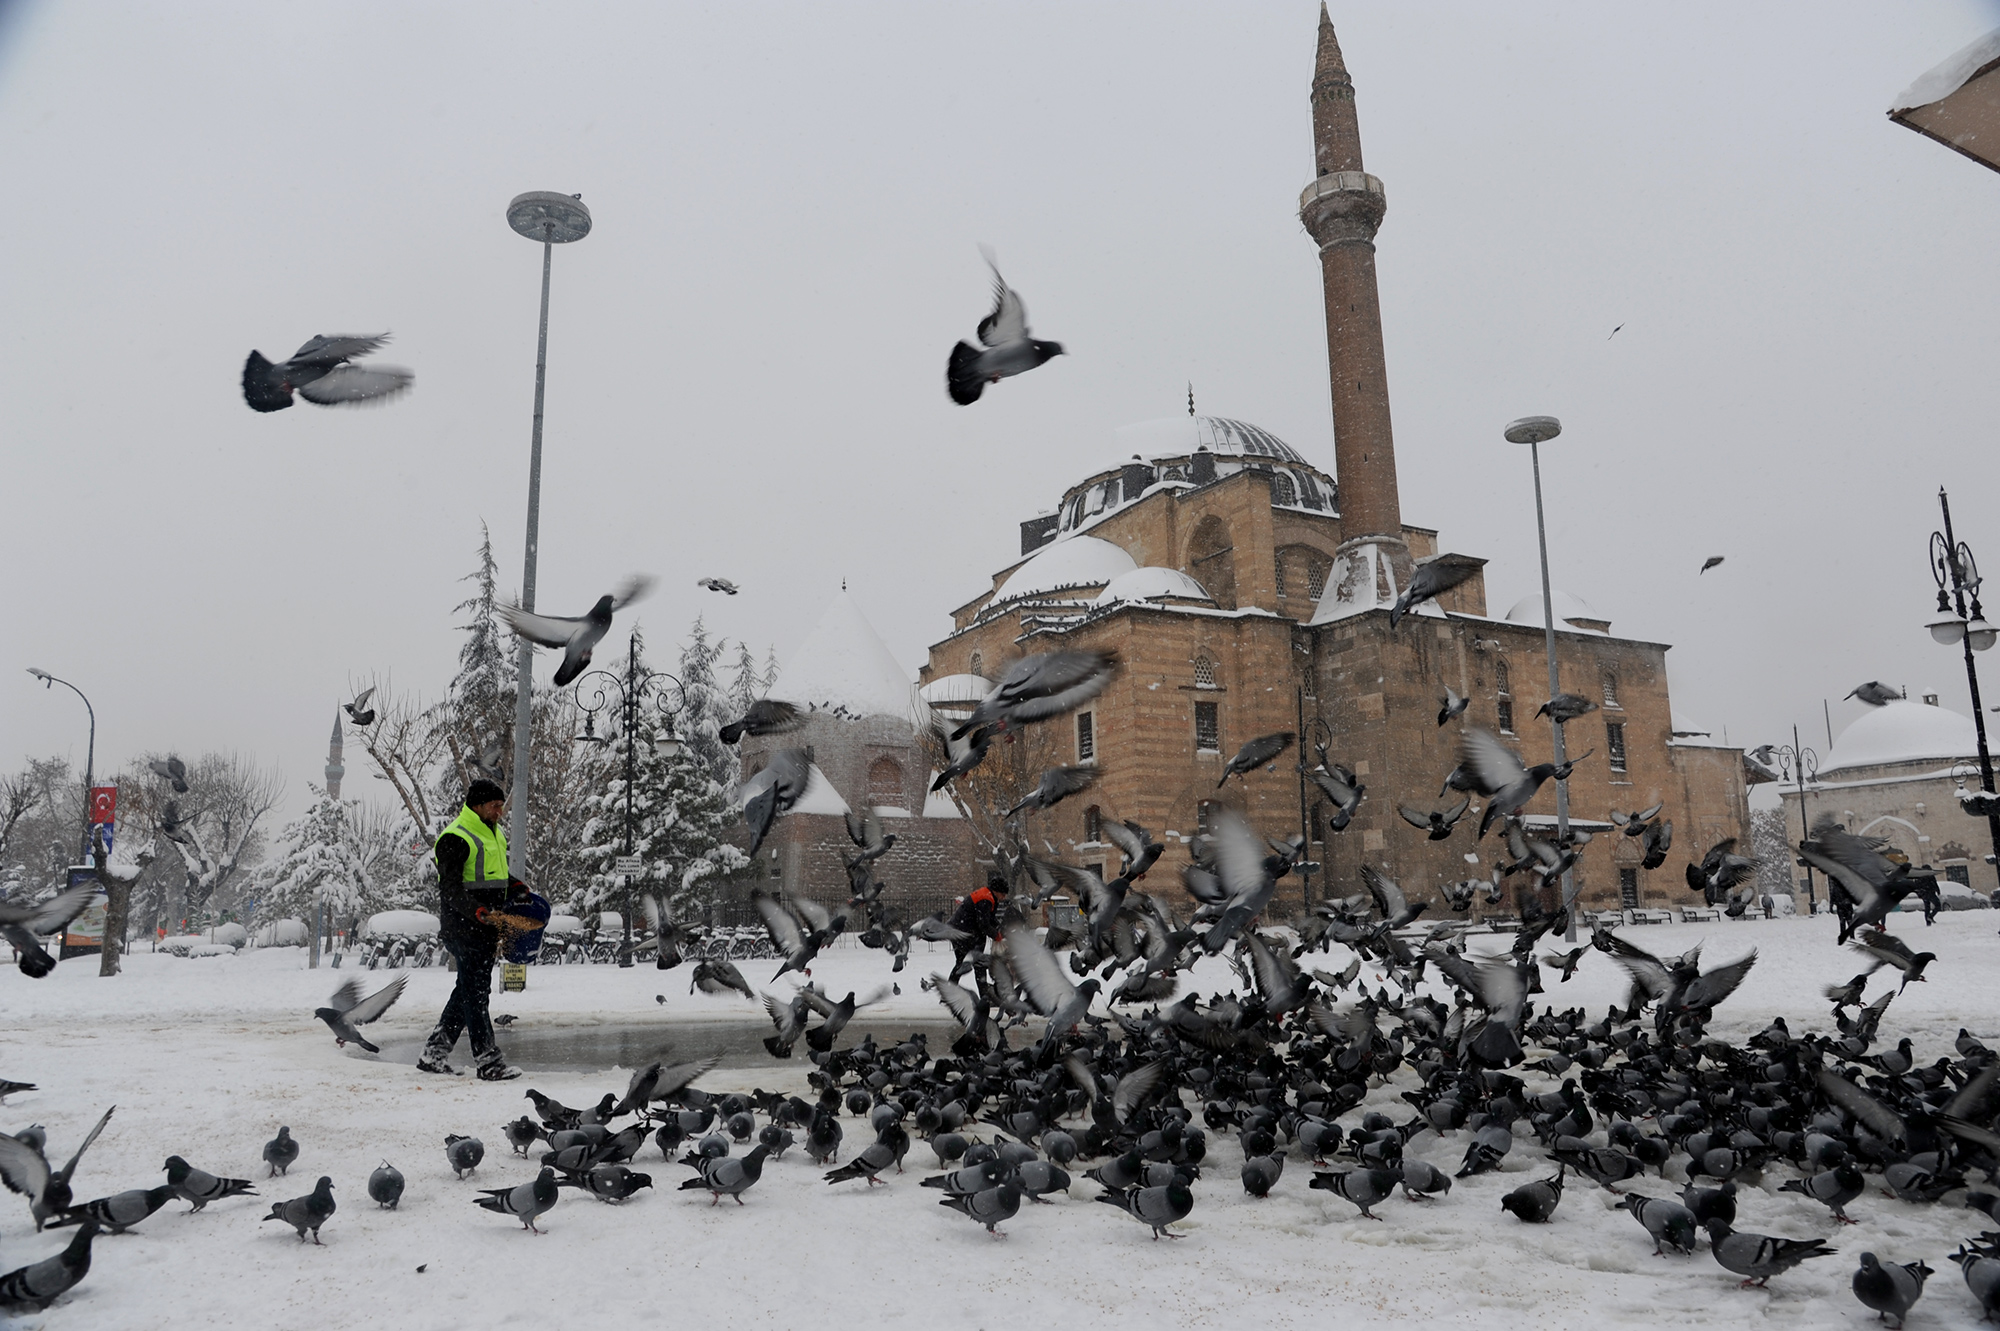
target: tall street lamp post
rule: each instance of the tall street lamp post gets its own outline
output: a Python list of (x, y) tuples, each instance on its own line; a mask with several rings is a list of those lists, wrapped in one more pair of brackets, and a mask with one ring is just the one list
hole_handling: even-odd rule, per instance
[(1996, 796), (1992, 761), (1989, 750), (1974, 652), (1989, 650), (2000, 637), (2000, 632), (1984, 620), (1979, 598), (1980, 578), (1970, 547), (1955, 539), (1947, 492), (1941, 487), (1939, 493), (1944, 530), (1931, 534), (1930, 564), (1938, 589), (1937, 610), (1939, 617), (1926, 626), (1940, 645), (1962, 645), (1976, 732), (1982, 791), (1961, 798), (1968, 813), (1987, 818), (1994, 853), (1987, 858), (2000, 872), (2000, 796)]
[[(1516, 420), (1505, 427), (1504, 438), (1511, 443), (1528, 445), (1531, 449), (1545, 618), (1545, 648), (1547, 661), (1549, 697), (1552, 702), (1560, 692), (1545, 519), (1539, 465), (1539, 444), (1561, 434), (1560, 421), (1551, 416), (1531, 416)], [(1569, 842), (1569, 804), (1566, 775), (1557, 780), (1557, 843), (1567, 855)], [(1576, 893), (1573, 868), (1565, 868), (1562, 878), (1561, 906), (1569, 913), (1564, 939), (1573, 945), (1578, 937), (1572, 904)], [(1564, 724), (1551, 705), (1550, 714), (1553, 741), (1552, 761), (1559, 771), (1566, 765)]]
[[(674, 728), (674, 719), (686, 710), (688, 699), (683, 681), (669, 672), (653, 670), (640, 664), (641, 642), (637, 629), (632, 633), (624, 677), (605, 670), (589, 671), (577, 681), (579, 705), (586, 715), (585, 734), (577, 738), (592, 743), (609, 742), (595, 734), (595, 714), (613, 704), (613, 696), (621, 714), (624, 757), (623, 861), (618, 867), (624, 880), (623, 941), (618, 965), (633, 966), (632, 899), (635, 821), (633, 807), (639, 715), (649, 702), (665, 720), (665, 735), (654, 743), (656, 751), (671, 759), (682, 747)], [(581, 702), (584, 682), (594, 685), (590, 703)], [(659, 689), (663, 682), (673, 685), (672, 696)]]
[[(38, 668), (30, 667), (27, 672), (43, 683), (46, 690), (56, 683), (62, 683), (84, 701), (89, 719), (89, 735), (84, 783), (83, 813), (84, 825), (81, 840), (79, 864), (91, 863), (90, 831), (91, 794), (94, 784), (94, 740), (95, 728), (94, 709), (88, 699), (77, 686)], [(1989, 777), (1988, 790), (1992, 786)]]
[[(577, 241), (589, 234), (592, 223), (590, 213), (576, 196), (547, 191), (530, 191), (511, 200), (506, 213), (509, 226), (522, 236), (541, 242), (544, 246), (527, 511), (524, 570), (520, 602), (522, 609), (532, 612), (535, 607), (545, 379), (552, 245)], [(530, 743), (533, 645), (524, 638), (519, 643), (514, 754), (510, 797), (511, 813), (508, 840), (513, 853), (525, 866), (530, 778)]]
[[(1797, 727), (1794, 725), (1794, 743), (1789, 746), (1774, 746), (1770, 752), (1779, 759), (1781, 770), (1787, 778), (1795, 779), (1800, 804), (1802, 840), (1811, 839), (1810, 822), (1806, 804), (1808, 783), (1816, 781), (1818, 756), (1812, 749), (1800, 745)], [(1805, 867), (1809, 902), (1809, 916), (1816, 913), (1816, 894), (1811, 863), (1801, 858), (1797, 862)]]

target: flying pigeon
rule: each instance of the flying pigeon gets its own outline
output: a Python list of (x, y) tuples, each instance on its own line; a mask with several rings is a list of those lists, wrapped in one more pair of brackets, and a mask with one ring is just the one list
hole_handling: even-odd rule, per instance
[(0, 902), (0, 939), (13, 946), (19, 953), (18, 965), (23, 974), (31, 978), (43, 978), (54, 969), (56, 961), (41, 945), (37, 936), (56, 933), (84, 911), (101, 890), (95, 882), (86, 882), (66, 890), (38, 904)]
[(302, 1244), (311, 1230), (313, 1244), (320, 1245), (319, 1232), (321, 1227), (337, 1210), (332, 1193), (333, 1183), (329, 1176), (320, 1176), (314, 1191), (306, 1196), (274, 1203), (264, 1222), (277, 1218), (294, 1227)]
[(187, 769), (183, 761), (176, 756), (171, 755), (164, 759), (153, 759), (148, 764), (149, 770), (158, 776), (169, 781), (176, 793), (185, 794), (189, 789), (187, 782)]
[(543, 1167), (535, 1180), (509, 1188), (483, 1190), (484, 1195), (474, 1200), (475, 1204), (494, 1213), (518, 1216), (530, 1232), (541, 1233), (534, 1223), (535, 1219), (553, 1208), (560, 1195), (553, 1168)]
[(1228, 761), (1217, 784), (1219, 790), (1232, 775), (1242, 776), (1272, 761), (1289, 747), (1297, 736), (1292, 732), (1279, 732), (1250, 740)]
[(1402, 617), (1425, 601), (1430, 600), (1470, 579), (1483, 568), (1484, 560), (1446, 552), (1418, 562), (1414, 567), (1410, 582), (1389, 611), (1391, 629), (1395, 628)]
[(370, 1175), (366, 1185), (369, 1196), (383, 1208), (395, 1210), (405, 1187), (404, 1175), (385, 1160)]
[(614, 612), (644, 596), (651, 586), (651, 578), (636, 576), (627, 581), (616, 593), (602, 596), (587, 614), (578, 618), (545, 616), (514, 606), (500, 608), (501, 617), (517, 635), (543, 647), (564, 649), (564, 658), (554, 677), (553, 684), (560, 688), (575, 679), (591, 661), (594, 647), (610, 629)]
[(191, 1166), (184, 1158), (175, 1155), (167, 1158), (163, 1166), (167, 1174), (167, 1183), (184, 1199), (191, 1203), (190, 1213), (202, 1210), (208, 1202), (239, 1195), (256, 1196), (251, 1180), (219, 1177)]
[(1097, 779), (1098, 773), (1094, 767), (1059, 766), (1043, 771), (1035, 788), (1008, 810), (1005, 816), (1010, 818), (1024, 810), (1047, 810), (1069, 796), (1085, 790)]
[(743, 785), (748, 796), (743, 809), (744, 820), (751, 832), (751, 842), (747, 854), (754, 857), (778, 817), (792, 808), (803, 796), (810, 781), (810, 762), (804, 749), (788, 748), (774, 753), (767, 766)]
[(1543, 783), (1556, 773), (1552, 765), (1540, 764), (1530, 767), (1489, 732), (1477, 727), (1466, 727), (1461, 740), (1460, 766), (1475, 791), (1488, 800), (1479, 829), (1481, 839), (1497, 819), (1517, 812), (1531, 801)]
[(92, 1242), (100, 1230), (94, 1222), (84, 1222), (71, 1242), (63, 1251), (45, 1260), (21, 1267), (0, 1276), (0, 1307), (25, 1307), (38, 1311), (45, 1310), (58, 1297), (81, 1281), (90, 1269)]
[(1014, 662), (974, 710), (947, 738), (955, 742), (983, 727), (999, 723), (1003, 728), (1043, 720), (1069, 712), (1104, 691), (1117, 664), (1116, 652), (1106, 650), (1050, 652), (1026, 656)]
[(1412, 826), (1427, 832), (1429, 841), (1437, 841), (1449, 838), (1459, 818), (1467, 811), (1470, 801), (1469, 796), (1462, 796), (1457, 803), (1442, 810), (1419, 810), (1407, 804), (1399, 804), (1397, 808), (1400, 816)]
[(1857, 699), (1867, 705), (1879, 707), (1902, 699), (1902, 693), (1878, 681), (1869, 681), (1857, 686), (1847, 697)]
[(367, 707), (375, 689), (373, 685), (359, 693), (352, 703), (343, 704), (343, 708), (352, 722), (358, 727), (366, 727), (375, 721), (376, 713)]
[(736, 744), (741, 737), (785, 733), (798, 728), (805, 723), (799, 709), (791, 703), (767, 698), (753, 702), (742, 717), (721, 727), (717, 736), (726, 744)]
[(1725, 557), (1718, 555), (1707, 557), (1699, 572), (1704, 574), (1711, 569), (1720, 566), (1725, 562)]
[(740, 592), (739, 586), (731, 581), (726, 579), (711, 577), (705, 577), (697, 580), (697, 585), (709, 590), (734, 596)]
[(1443, 727), (1451, 720), (1465, 713), (1469, 705), (1469, 697), (1459, 695), (1448, 684), (1445, 689), (1437, 719), (1438, 726)]
[(984, 351), (962, 340), (955, 345), (948, 360), (947, 387), (953, 402), (966, 406), (978, 400), (986, 385), (1037, 367), (1065, 351), (1059, 343), (1034, 339), (1030, 335), (1026, 308), (1018, 293), (1004, 283), (991, 250), (981, 249), (993, 274), (995, 307), (978, 325), (977, 334)]
[(38, 1233), (49, 1219), (68, 1209), (74, 1203), (70, 1182), (83, 1155), (107, 1124), (114, 1110), (115, 1106), (106, 1111), (62, 1170), (52, 1172), (44, 1155), (41, 1141), (24, 1141), (27, 1132), (14, 1136), (0, 1135), (0, 1179), (10, 1190), (28, 1196)]
[(292, 406), (294, 392), (316, 405), (342, 405), (384, 400), (408, 389), (415, 375), (409, 371), (387, 366), (363, 367), (350, 362), (378, 350), (388, 339), (388, 333), (373, 336), (359, 335), (314, 336), (286, 361), (274, 365), (255, 349), (248, 355), (241, 379), (246, 404), (259, 413), (279, 411)]
[(1579, 695), (1568, 693), (1559, 693), (1536, 711), (1536, 717), (1547, 715), (1560, 724), (1572, 721), (1595, 709), (1597, 704)]
[(352, 1042), (371, 1053), (379, 1053), (380, 1049), (359, 1032), (358, 1027), (369, 1024), (380, 1018), (400, 998), (407, 976), (399, 976), (365, 999), (361, 997), (362, 981), (357, 975), (345, 981), (330, 998), (329, 1005), (315, 1010), (315, 1017), (325, 1023), (335, 1036), (337, 1048)]
[(995, 734), (996, 727), (982, 726), (963, 738), (953, 738), (941, 727), (934, 726), (932, 732), (945, 749), (949, 760), (947, 765), (934, 780), (930, 788), (934, 792), (941, 790), (953, 780), (977, 767), (983, 760)]

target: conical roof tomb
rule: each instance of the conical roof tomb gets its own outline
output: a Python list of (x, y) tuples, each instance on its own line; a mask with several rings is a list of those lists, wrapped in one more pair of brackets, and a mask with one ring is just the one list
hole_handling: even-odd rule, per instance
[(840, 712), (854, 718), (887, 714), (907, 723), (915, 721), (919, 707), (912, 678), (900, 665), (851, 596), (845, 589), (838, 593), (805, 638), (784, 661), (770, 695), (804, 708)]

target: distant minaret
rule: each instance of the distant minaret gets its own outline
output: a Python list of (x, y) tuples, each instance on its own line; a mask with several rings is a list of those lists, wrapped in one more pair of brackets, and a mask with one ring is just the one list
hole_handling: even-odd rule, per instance
[(1382, 182), (1364, 170), (1353, 87), (1331, 22), (1323, 3), (1311, 95), (1316, 176), (1300, 198), (1301, 221), (1320, 247), (1326, 316), (1331, 396), (1335, 433), (1335, 469), (1346, 568), (1336, 568), (1316, 619), (1334, 618), (1383, 605), (1409, 570), (1402, 532), (1373, 241), (1387, 207)]
[(336, 713), (330, 742), (327, 765), (325, 769), (325, 788), (328, 799), (340, 800), (342, 778), (345, 771), (342, 760), (344, 742), (341, 724)]

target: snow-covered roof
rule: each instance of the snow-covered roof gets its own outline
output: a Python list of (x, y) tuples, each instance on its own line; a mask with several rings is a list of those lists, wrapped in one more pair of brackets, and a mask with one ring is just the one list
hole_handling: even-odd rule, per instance
[(440, 927), (438, 917), (427, 912), (412, 910), (391, 910), (377, 913), (369, 917), (362, 930), (363, 937), (391, 936), (426, 937), (438, 934)]
[[(1559, 589), (1551, 589), (1550, 600), (1555, 616), (1562, 626), (1584, 632), (1601, 632), (1602, 630), (1583, 627), (1575, 622), (1583, 619), (1605, 624), (1609, 621), (1577, 597)], [(1507, 621), (1541, 626), (1546, 624), (1541, 594), (1537, 593), (1522, 599), (1509, 609), (1505, 617)]]
[(995, 594), (994, 603), (1074, 587), (1103, 587), (1119, 576), (1137, 569), (1137, 563), (1119, 546), (1095, 537), (1074, 534), (1045, 546), (1017, 568)]
[(885, 714), (909, 721), (917, 710), (914, 685), (849, 594), (842, 589), (798, 647), (786, 657), (770, 695), (801, 706), (825, 710), (842, 709), (856, 718)]
[(924, 702), (935, 705), (942, 704), (975, 703), (983, 699), (994, 687), (993, 682), (976, 674), (962, 673), (939, 677), (920, 689), (919, 696)]
[(1995, 29), (1972, 42), (1920, 76), (1893, 101), (1890, 112), (1902, 111), (1930, 105), (1952, 94), (1989, 66), (2000, 60), (2000, 29)]
[(1122, 601), (1138, 601), (1164, 597), (1172, 597), (1206, 601), (1213, 599), (1195, 579), (1180, 570), (1157, 566), (1143, 566), (1118, 576), (1110, 582), (1094, 601), (1097, 606), (1107, 606)]
[(1976, 756), (1977, 738), (1972, 719), (1940, 706), (1897, 700), (1871, 710), (1848, 726), (1837, 739), (1827, 760), (1817, 769), (1822, 776), (1855, 768), (1930, 760), (1950, 760)]
[(805, 814), (820, 814), (844, 816), (851, 810), (816, 764), (809, 767), (808, 784), (799, 800), (789, 812)]
[[(946, 790), (929, 790), (926, 796), (921, 815), (927, 818), (945, 818), (958, 819), (963, 817), (962, 812)], [(930, 782), (935, 782), (938, 772), (932, 771)]]
[(1147, 459), (1190, 455), (1200, 446), (1219, 456), (1266, 458), (1303, 464), (1306, 460), (1288, 444), (1254, 424), (1228, 418), (1180, 415), (1123, 426), (1116, 431), (1119, 458), (1136, 454)]

